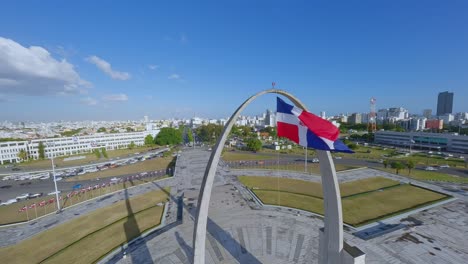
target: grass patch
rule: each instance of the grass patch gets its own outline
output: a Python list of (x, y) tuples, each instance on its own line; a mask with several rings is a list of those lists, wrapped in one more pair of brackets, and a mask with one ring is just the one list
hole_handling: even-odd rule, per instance
[[(305, 195), (320, 198), (324, 197), (323, 196), (321, 183), (292, 179), (273, 177), (243, 176), (239, 176), (238, 178), (241, 183), (251, 189), (255, 189), (273, 191), (279, 190), (280, 192), (284, 192)], [(369, 178), (363, 179), (350, 182), (340, 183), (340, 192), (342, 197), (373, 191), (392, 186), (399, 185), (399, 182), (382, 177), (373, 177)]]
[[(344, 222), (353, 226), (357, 226), (398, 214), (406, 211), (438, 201), (449, 198), (449, 196), (412, 185), (406, 184), (399, 185), (399, 182), (381, 177), (374, 177), (340, 184)], [(239, 181), (252, 190), (263, 203), (267, 204), (284, 206), (309, 211), (323, 215), (323, 205), (321, 184), (317, 183), (298, 180), (269, 177), (260, 177), (240, 176)]]
[(12, 246), (0, 248), (0, 254), (4, 263), (36, 263), (42, 261), (49, 263), (92, 263), (114, 248), (137, 236), (143, 231), (160, 224), (163, 211), (163, 206), (156, 206), (157, 203), (167, 201), (167, 194), (163, 191), (154, 191), (112, 205), (92, 212), (39, 234)]
[(88, 173), (81, 175), (75, 176), (67, 179), (67, 181), (77, 181), (93, 179), (100, 178), (113, 177), (117, 176), (134, 174), (142, 172), (154, 171), (159, 170), (165, 170), (170, 165), (174, 158), (175, 157), (161, 157), (156, 159), (147, 160), (133, 164), (123, 166), (111, 169), (109, 169), (92, 173)]
[(263, 190), (254, 190), (255, 195), (265, 204), (278, 205), (299, 209), (316, 213), (323, 215), (323, 200), (319, 198), (304, 195), (289, 193), (271, 191)]
[[(277, 170), (294, 171), (301, 172), (305, 172), (305, 166), (304, 162), (297, 162), (293, 163), (281, 164), (281, 160), (279, 165), (275, 164), (262, 164), (258, 162), (239, 164), (232, 164), (230, 165), (232, 169), (256, 169)], [(315, 163), (309, 163), (307, 166), (307, 173), (320, 174), (320, 169), (319, 164)], [(336, 171), (342, 171), (359, 168), (354, 166), (339, 164), (335, 164)]]
[(437, 201), (448, 197), (446, 195), (407, 184), (392, 188), (390, 188), (383, 191), (370, 193), (369, 194), (346, 198), (342, 200), (343, 213), (344, 221), (352, 225), (363, 224), (376, 219), (387, 216), (423, 205), (429, 202)]
[[(464, 183), (468, 183), (468, 178), (460, 177), (455, 175), (451, 175), (435, 171), (429, 171), (413, 169), (410, 175), (408, 171), (409, 170), (400, 170), (400, 171), (399, 175), (403, 176), (417, 180), (428, 181), (439, 181), (443, 182)], [(375, 168), (377, 169), (385, 171), (391, 173), (395, 173), (395, 169), (385, 168)]]

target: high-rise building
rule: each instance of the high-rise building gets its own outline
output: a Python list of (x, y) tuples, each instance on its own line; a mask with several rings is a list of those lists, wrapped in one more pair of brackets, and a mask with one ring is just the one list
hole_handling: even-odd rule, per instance
[(362, 122), (362, 117), (360, 113), (354, 113), (348, 118), (348, 122), (351, 124), (361, 124)]
[(447, 91), (445, 92), (443, 92), (439, 93), (438, 97), (437, 106), (437, 116), (441, 116), (447, 114), (452, 114), (453, 108), (453, 99), (454, 93), (451, 93)]
[(424, 109), (423, 111), (423, 115), (425, 118), (430, 119), (432, 116), (432, 109)]

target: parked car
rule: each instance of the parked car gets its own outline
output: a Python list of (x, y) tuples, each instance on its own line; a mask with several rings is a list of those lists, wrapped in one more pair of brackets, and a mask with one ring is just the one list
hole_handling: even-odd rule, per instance
[(449, 168), (451, 167), (447, 164), (443, 165), (438, 166), (441, 168)]
[(14, 199), (10, 199), (5, 202), (2, 202), (0, 205), (0, 206), (13, 204), (14, 203), (18, 202), (18, 201), (15, 197)]
[[(54, 191), (47, 194), (48, 195), (54, 195), (57, 193)], [(57, 191), (58, 194), (62, 193), (60, 192), (62, 191)]]
[(24, 200), (29, 198), (30, 194), (31, 193), (26, 193), (22, 194), (16, 197), (17, 200)]
[(432, 167), (429, 166), (424, 169), (427, 171), (433, 171), (437, 170), (433, 167)]
[(29, 197), (30, 199), (35, 198), (37, 198), (43, 196), (43, 193), (42, 192), (40, 193), (31, 194)]
[(20, 168), (16, 167), (15, 167), (11, 169), (13, 170), (11, 171), (17, 171), (22, 170)]
[(319, 159), (317, 158), (313, 158), (312, 161), (312, 163), (319, 163)]

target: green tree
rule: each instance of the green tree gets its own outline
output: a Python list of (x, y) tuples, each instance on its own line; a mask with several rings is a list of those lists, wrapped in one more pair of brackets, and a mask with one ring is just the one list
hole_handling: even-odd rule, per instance
[(28, 153), (23, 149), (19, 151), (18, 156), (22, 161), (26, 161), (28, 158)]
[(94, 153), (97, 159), (100, 159), (101, 155), (100, 151), (98, 150), (100, 149), (95, 148), (97, 149), (93, 149), (93, 153)]
[(277, 131), (276, 127), (265, 127), (260, 130), (260, 132), (267, 133), (272, 137), (275, 138), (277, 137)]
[(45, 147), (42, 141), (40, 143), (39, 141), (38, 148), (39, 159), (45, 159)]
[(135, 144), (132, 140), (128, 146), (129, 149), (131, 149), (135, 148), (136, 145)]
[(187, 138), (189, 142), (193, 142), (194, 140), (193, 135), (193, 131), (189, 128), (187, 128)]
[(354, 150), (358, 148), (358, 147), (355, 143), (351, 143), (347, 145), (350, 149)]
[(126, 127), (126, 131), (129, 132), (133, 132), (134, 130), (134, 129), (130, 127)]
[(253, 151), (257, 151), (261, 149), (262, 147), (262, 143), (259, 139), (255, 138), (249, 138), (247, 142), (247, 149)]
[(102, 155), (107, 159), (108, 157), (108, 155), (105, 147), (102, 147), (101, 150)]
[(156, 137), (154, 141), (157, 145), (174, 145), (182, 143), (182, 134), (180, 130), (173, 128), (169, 128), (165, 127), (167, 128), (162, 128)]
[(150, 134), (149, 134), (145, 137), (144, 142), (144, 143), (146, 146), (150, 146), (154, 144), (154, 139), (152, 135)]
[(384, 168), (388, 168), (387, 167), (389, 163), (389, 161), (388, 160), (384, 160), (383, 162)]
[(100, 127), (97, 131), (98, 133), (105, 132), (107, 131), (105, 127)]
[(415, 167), (415, 165), (414, 161), (410, 160), (409, 159), (406, 165), (406, 166), (408, 169), (409, 174), (411, 174), (411, 170)]
[(200, 140), (204, 142), (214, 143), (217, 138), (221, 135), (223, 128), (223, 126), (214, 124), (209, 124), (207, 125), (203, 125), (199, 127), (195, 130), (195, 132)]
[(391, 163), (391, 168), (395, 169), (396, 173), (396, 174), (400, 174), (399, 173), (400, 170), (405, 168), (405, 166), (400, 162), (395, 161)]

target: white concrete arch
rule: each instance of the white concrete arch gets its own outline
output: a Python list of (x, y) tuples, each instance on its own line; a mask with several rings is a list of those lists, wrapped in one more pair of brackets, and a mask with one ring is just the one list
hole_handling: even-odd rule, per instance
[[(205, 245), (207, 225), (208, 213), (214, 178), (222, 151), (228, 136), (240, 113), (254, 100), (260, 96), (270, 93), (280, 94), (288, 98), (298, 107), (307, 111), (307, 108), (297, 98), (285, 91), (276, 89), (268, 89), (260, 92), (250, 97), (242, 104), (237, 109), (232, 115), (213, 149), (206, 168), (199, 195), (193, 238), (193, 264), (205, 264)], [(329, 151), (316, 150), (320, 161), (320, 167), (324, 200), (324, 235), (323, 239), (320, 243), (320, 263), (341, 263), (341, 254), (343, 247), (343, 227), (341, 201), (339, 188), (335, 169), (333, 161)]]

